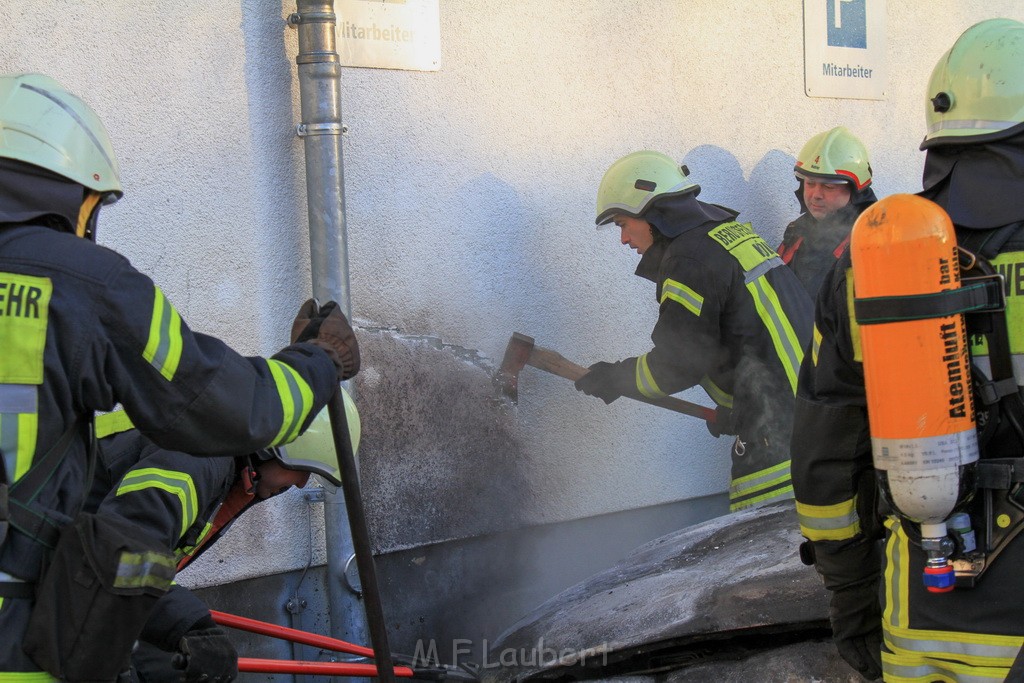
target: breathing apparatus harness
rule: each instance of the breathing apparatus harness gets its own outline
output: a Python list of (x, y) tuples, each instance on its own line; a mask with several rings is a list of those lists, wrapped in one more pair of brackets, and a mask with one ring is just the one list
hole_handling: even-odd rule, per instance
[[(960, 237), (961, 269), (973, 280), (999, 281), (1003, 304), (993, 299), (987, 309), (965, 314), (969, 334), (983, 336), (987, 342), (990, 365), (988, 376), (973, 362), (972, 372), (981, 456), (977, 464), (973, 496), (959, 520), (970, 524), (959, 531), (954, 523), (951, 535), (956, 545), (953, 560), (957, 587), (972, 587), (1012, 539), (1024, 529), (1024, 396), (1015, 376), (1012, 361), (1008, 321), (1005, 309), (1005, 281), (990, 262), (1013, 238), (1024, 238), (1024, 225), (1014, 224), (994, 231), (968, 232)], [(992, 443), (1013, 444), (1014, 457), (994, 457), (987, 454)]]
[[(938, 577), (925, 566), (925, 582), (930, 592), (946, 592), (956, 587), (973, 587), (1010, 541), (1024, 529), (1024, 396), (1014, 374), (1006, 309), (1006, 282), (990, 261), (1011, 241), (1020, 242), (1024, 251), (1024, 224), (1018, 223), (993, 231), (959, 231), (957, 251), (962, 277), (961, 287), (925, 295), (855, 299), (854, 308), (859, 325), (946, 317), (963, 313), (969, 337), (986, 340), (990, 365), (987, 374), (973, 361), (971, 367), (972, 392), (975, 402), (980, 458), (970, 467), (961, 468), (960, 495), (952, 514), (946, 520), (947, 535), (939, 538), (927, 538), (920, 527), (887, 496), (890, 509), (901, 519), (901, 525), (912, 541), (921, 546), (929, 557), (928, 565), (946, 565), (945, 577)], [(1016, 454), (1007, 458), (987, 454), (997, 443), (1001, 451)]]

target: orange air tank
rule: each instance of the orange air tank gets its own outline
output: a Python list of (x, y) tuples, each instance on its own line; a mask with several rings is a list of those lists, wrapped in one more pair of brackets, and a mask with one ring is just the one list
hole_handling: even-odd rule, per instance
[[(973, 494), (973, 468), (978, 456), (966, 328), (962, 313), (943, 317), (878, 322), (862, 317), (859, 326), (874, 464), (885, 493), (902, 518), (920, 524), (922, 537), (937, 542), (946, 538), (945, 521), (958, 505)], [(899, 303), (914, 303), (937, 293), (961, 287), (955, 232), (946, 212), (933, 202), (917, 196), (904, 194), (887, 197), (870, 207), (856, 220), (851, 239), (854, 296), (858, 299), (894, 298)], [(913, 318), (912, 312), (895, 315)]]

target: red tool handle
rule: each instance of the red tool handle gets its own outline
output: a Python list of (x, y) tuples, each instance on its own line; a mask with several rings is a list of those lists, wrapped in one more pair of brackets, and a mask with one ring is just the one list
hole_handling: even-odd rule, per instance
[(217, 611), (211, 610), (212, 619), (218, 624), (232, 628), (269, 636), (324, 649), (373, 658), (375, 652), (370, 648), (357, 645), (333, 638), (270, 623)]
[[(378, 673), (376, 665), (370, 664), (328, 662), (295, 661), (252, 658), (240, 658), (238, 660), (238, 672), (269, 673), (283, 673), (313, 675), (368, 677), (376, 677)], [(394, 667), (394, 673), (396, 677), (411, 678), (415, 675), (411, 668), (402, 666)]]

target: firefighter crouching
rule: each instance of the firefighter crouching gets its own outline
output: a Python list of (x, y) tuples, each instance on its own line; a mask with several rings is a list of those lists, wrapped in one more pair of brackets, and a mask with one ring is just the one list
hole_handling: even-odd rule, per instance
[[(994, 18), (967, 29), (935, 66), (927, 90), (924, 187), (919, 196), (892, 196), (868, 210), (854, 227), (852, 255), (843, 258), (819, 294), (812, 351), (801, 370), (793, 442), (793, 477), (806, 561), (813, 561), (832, 595), (830, 616), (839, 653), (867, 678), (891, 681), (942, 681), (1023, 680), (1024, 604), (1019, 598), (1024, 586), (1024, 539), (1017, 535), (1024, 519), (1024, 404), (1021, 400), (1024, 364), (1024, 291), (1016, 274), (1024, 270), (1024, 23)], [(946, 395), (946, 404), (933, 409), (914, 408), (922, 375), (914, 370), (879, 372), (878, 339), (892, 333), (911, 335), (918, 324), (935, 328), (922, 339), (917, 363), (928, 363), (946, 386), (921, 401)], [(886, 251), (907, 253), (900, 262), (874, 262), (873, 242), (880, 230), (888, 231)], [(922, 260), (905, 240), (919, 240), (936, 254)], [(877, 514), (880, 490), (884, 515)]]
[[(328, 485), (342, 485), (328, 414), (322, 410), (304, 434), (286, 447), (276, 447), (233, 458), (199, 458), (158, 447), (135, 429), (122, 411), (101, 415), (96, 422), (100, 458), (86, 510), (132, 520), (173, 553), (178, 572), (217, 541), (237, 517), (255, 505), (292, 487), (303, 487), (314, 472)], [(237, 672), (237, 653), (227, 633), (213, 622), (209, 608), (189, 590), (177, 584), (159, 599), (139, 638), (131, 659), (133, 679), (143, 683), (178, 680), (183, 676), (186, 683), (229, 681)], [(360, 417), (351, 397), (342, 389), (347, 424), (353, 449), (357, 451), (360, 438)]]
[(0, 77), (0, 346), (0, 591), (0, 681), (27, 683), (50, 679), (112, 681), (127, 669), (130, 650), (158, 597), (169, 588), (176, 566), (166, 547), (133, 521), (111, 515), (80, 513), (95, 455), (90, 434), (94, 411), (111, 411), (119, 402), (137, 429), (161, 447), (203, 456), (232, 455), (287, 443), (299, 436), (337, 388), (337, 380), (355, 374), (359, 364), (358, 347), (347, 321), (336, 307), (328, 307), (312, 320), (313, 332), (306, 342), (290, 345), (270, 358), (242, 357), (215, 338), (192, 332), (161, 290), (117, 253), (94, 244), (99, 208), (122, 197), (117, 163), (105, 127), (92, 109), (50, 77), (32, 74)]

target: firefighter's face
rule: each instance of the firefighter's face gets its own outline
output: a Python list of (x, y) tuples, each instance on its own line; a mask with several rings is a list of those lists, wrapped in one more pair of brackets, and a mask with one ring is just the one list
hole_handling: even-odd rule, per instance
[(815, 219), (821, 220), (832, 214), (848, 204), (851, 198), (851, 191), (847, 183), (828, 183), (809, 178), (804, 180), (804, 188), (803, 192), (804, 202)]
[(258, 499), (266, 499), (283, 492), (292, 486), (301, 487), (305, 486), (310, 476), (309, 472), (285, 469), (274, 459), (261, 462), (257, 467), (258, 477), (254, 493)]
[(623, 215), (614, 217), (614, 224), (619, 227), (621, 234), (621, 243), (630, 247), (642, 255), (653, 243), (652, 229), (649, 223), (641, 219)]

